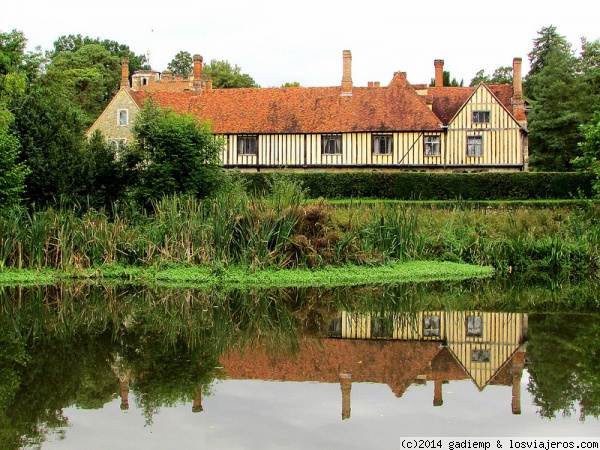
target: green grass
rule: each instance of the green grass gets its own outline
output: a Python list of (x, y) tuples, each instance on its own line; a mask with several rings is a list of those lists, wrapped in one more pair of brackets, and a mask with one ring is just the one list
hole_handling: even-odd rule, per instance
[(234, 267), (216, 269), (204, 266), (189, 267), (151, 268), (127, 267), (109, 267), (101, 269), (91, 269), (81, 272), (18, 270), (0, 270), (0, 285), (43, 284), (54, 284), (60, 281), (76, 279), (127, 281), (141, 284), (183, 287), (201, 287), (244, 288), (325, 287), (346, 286), (439, 280), (457, 280), (488, 277), (493, 274), (493, 268), (448, 262), (411, 261), (402, 263), (396, 262), (379, 266), (355, 266), (329, 267), (315, 270), (307, 269), (268, 269), (253, 271), (244, 268)]

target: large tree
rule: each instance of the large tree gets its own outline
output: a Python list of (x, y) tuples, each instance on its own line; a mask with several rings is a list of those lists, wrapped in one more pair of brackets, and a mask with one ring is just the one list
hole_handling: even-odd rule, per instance
[(219, 157), (222, 144), (210, 131), (208, 123), (199, 124), (193, 115), (180, 115), (170, 110), (161, 109), (155, 102), (148, 101), (137, 117), (133, 129), (137, 142), (124, 155), (132, 171), (131, 175), (137, 185), (136, 192), (140, 202), (160, 198), (165, 195), (184, 193), (202, 197), (209, 195), (218, 185), (222, 175)]
[(571, 46), (563, 37), (557, 34), (556, 27), (543, 27), (529, 55), (531, 69), (524, 84), (526, 94), (532, 107), (528, 117), (530, 135), (531, 167), (536, 170), (553, 171), (571, 170), (571, 160), (581, 153), (576, 143), (582, 140), (580, 125), (588, 121), (590, 112), (586, 85), (578, 70), (580, 63)]
[(71, 102), (73, 107), (81, 109), (86, 117), (86, 125), (90, 125), (100, 114), (119, 89), (119, 81), (121, 77), (120, 66), (120, 59), (99, 44), (86, 44), (72, 51), (64, 51), (55, 55), (47, 67), (47, 81), (52, 84), (55, 90), (62, 96), (64, 101)]
[(193, 72), (193, 59), (190, 53), (185, 51), (181, 51), (176, 54), (172, 61), (168, 64), (167, 68), (172, 71), (174, 75), (177, 75), (186, 78)]
[(121, 58), (125, 57), (129, 58), (129, 65), (130, 71), (145, 70), (150, 69), (149, 63), (146, 55), (136, 55), (128, 46), (109, 39), (92, 38), (87, 36), (85, 37), (79, 34), (77, 35), (65, 35), (58, 38), (54, 43), (54, 50), (48, 55), (52, 59), (61, 52), (74, 52), (86, 45), (94, 44), (98, 44), (102, 46), (114, 56)]
[(487, 84), (513, 84), (513, 68), (510, 66), (503, 66), (496, 69), (495, 70), (492, 75), (487, 75), (483, 69), (477, 72), (475, 76), (471, 81), (470, 86), (477, 86), (480, 82), (484, 82)]
[(203, 73), (207, 76), (211, 77), (213, 83), (213, 87), (218, 88), (234, 88), (257, 87), (258, 86), (250, 75), (241, 73), (241, 68), (236, 65), (232, 66), (228, 61), (220, 61), (213, 59), (210, 63), (204, 66)]

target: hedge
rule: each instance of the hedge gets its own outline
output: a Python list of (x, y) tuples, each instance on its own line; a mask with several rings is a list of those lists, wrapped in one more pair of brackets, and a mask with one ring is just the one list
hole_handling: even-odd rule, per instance
[(591, 197), (594, 176), (589, 174), (566, 172), (557, 173), (543, 172), (490, 172), (468, 173), (404, 172), (300, 172), (283, 171), (271, 172), (242, 173), (241, 176), (247, 180), (249, 190), (261, 192), (267, 190), (269, 177), (274, 173), (283, 173), (302, 182), (311, 198), (323, 197), (328, 199), (351, 198), (371, 198), (408, 200), (412, 199), (429, 200), (454, 200), (460, 198), (467, 200), (523, 200), (546, 199), (570, 199), (583, 197)]

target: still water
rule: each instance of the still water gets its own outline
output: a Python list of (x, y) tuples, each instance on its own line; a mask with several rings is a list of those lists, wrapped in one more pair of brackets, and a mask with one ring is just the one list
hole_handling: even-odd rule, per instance
[(427, 283), (335, 289), (295, 289), (246, 292), (81, 284), (49, 287), (0, 288), (0, 448), (87, 449), (242, 448), (398, 448), (401, 436), (600, 436), (600, 321), (597, 283), (535, 285), (493, 280), (448, 283)]

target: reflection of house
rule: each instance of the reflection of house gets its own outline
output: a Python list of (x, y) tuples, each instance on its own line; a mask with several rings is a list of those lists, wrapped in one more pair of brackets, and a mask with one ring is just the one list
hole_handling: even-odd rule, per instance
[(457, 361), (465, 370), (479, 389), (483, 389), (503, 366), (521, 346), (525, 340), (527, 333), (527, 316), (522, 314), (453, 311), (443, 312), (404, 313), (381, 315), (343, 312), (330, 323), (329, 335), (333, 337), (364, 339), (436, 340), (444, 343)]
[(525, 109), (521, 79), (521, 58), (515, 58), (513, 62), (514, 86), (480, 84), (476, 87), (443, 87), (443, 61), (435, 60), (435, 87), (411, 84), (404, 73), (396, 72), (388, 86), (381, 86), (379, 82), (370, 82), (367, 87), (353, 86), (350, 51), (343, 51), (342, 85), (331, 87), (213, 89), (211, 81), (203, 77), (202, 56), (195, 55), (193, 77), (182, 79), (166, 72), (143, 71), (134, 73), (130, 87), (128, 61), (123, 59), (121, 88), (87, 133), (100, 130), (108, 140), (124, 143), (132, 141), (131, 125), (146, 100), (151, 97), (162, 107), (167, 107), (211, 122), (213, 132), (225, 138), (225, 146), (220, 159), (226, 167), (253, 170), (278, 167), (335, 169), (340, 168), (458, 170), (527, 170), (528, 153)]
[(331, 324), (330, 333), (343, 339), (302, 340), (298, 353), (293, 355), (273, 355), (264, 347), (245, 348), (241, 351), (231, 350), (220, 359), (227, 375), (231, 379), (255, 379), (289, 381), (309, 381), (340, 383), (342, 391), (342, 417), (349, 418), (351, 382), (371, 382), (388, 384), (397, 397), (401, 397), (411, 384), (434, 381), (434, 406), (442, 405), (442, 383), (446, 381), (471, 379), (480, 390), (493, 384), (513, 387), (512, 412), (520, 414), (520, 381), (524, 363), (527, 316), (523, 314), (468, 312), (424, 312), (416, 314), (393, 314), (382, 316), (367, 314), (342, 312)]

